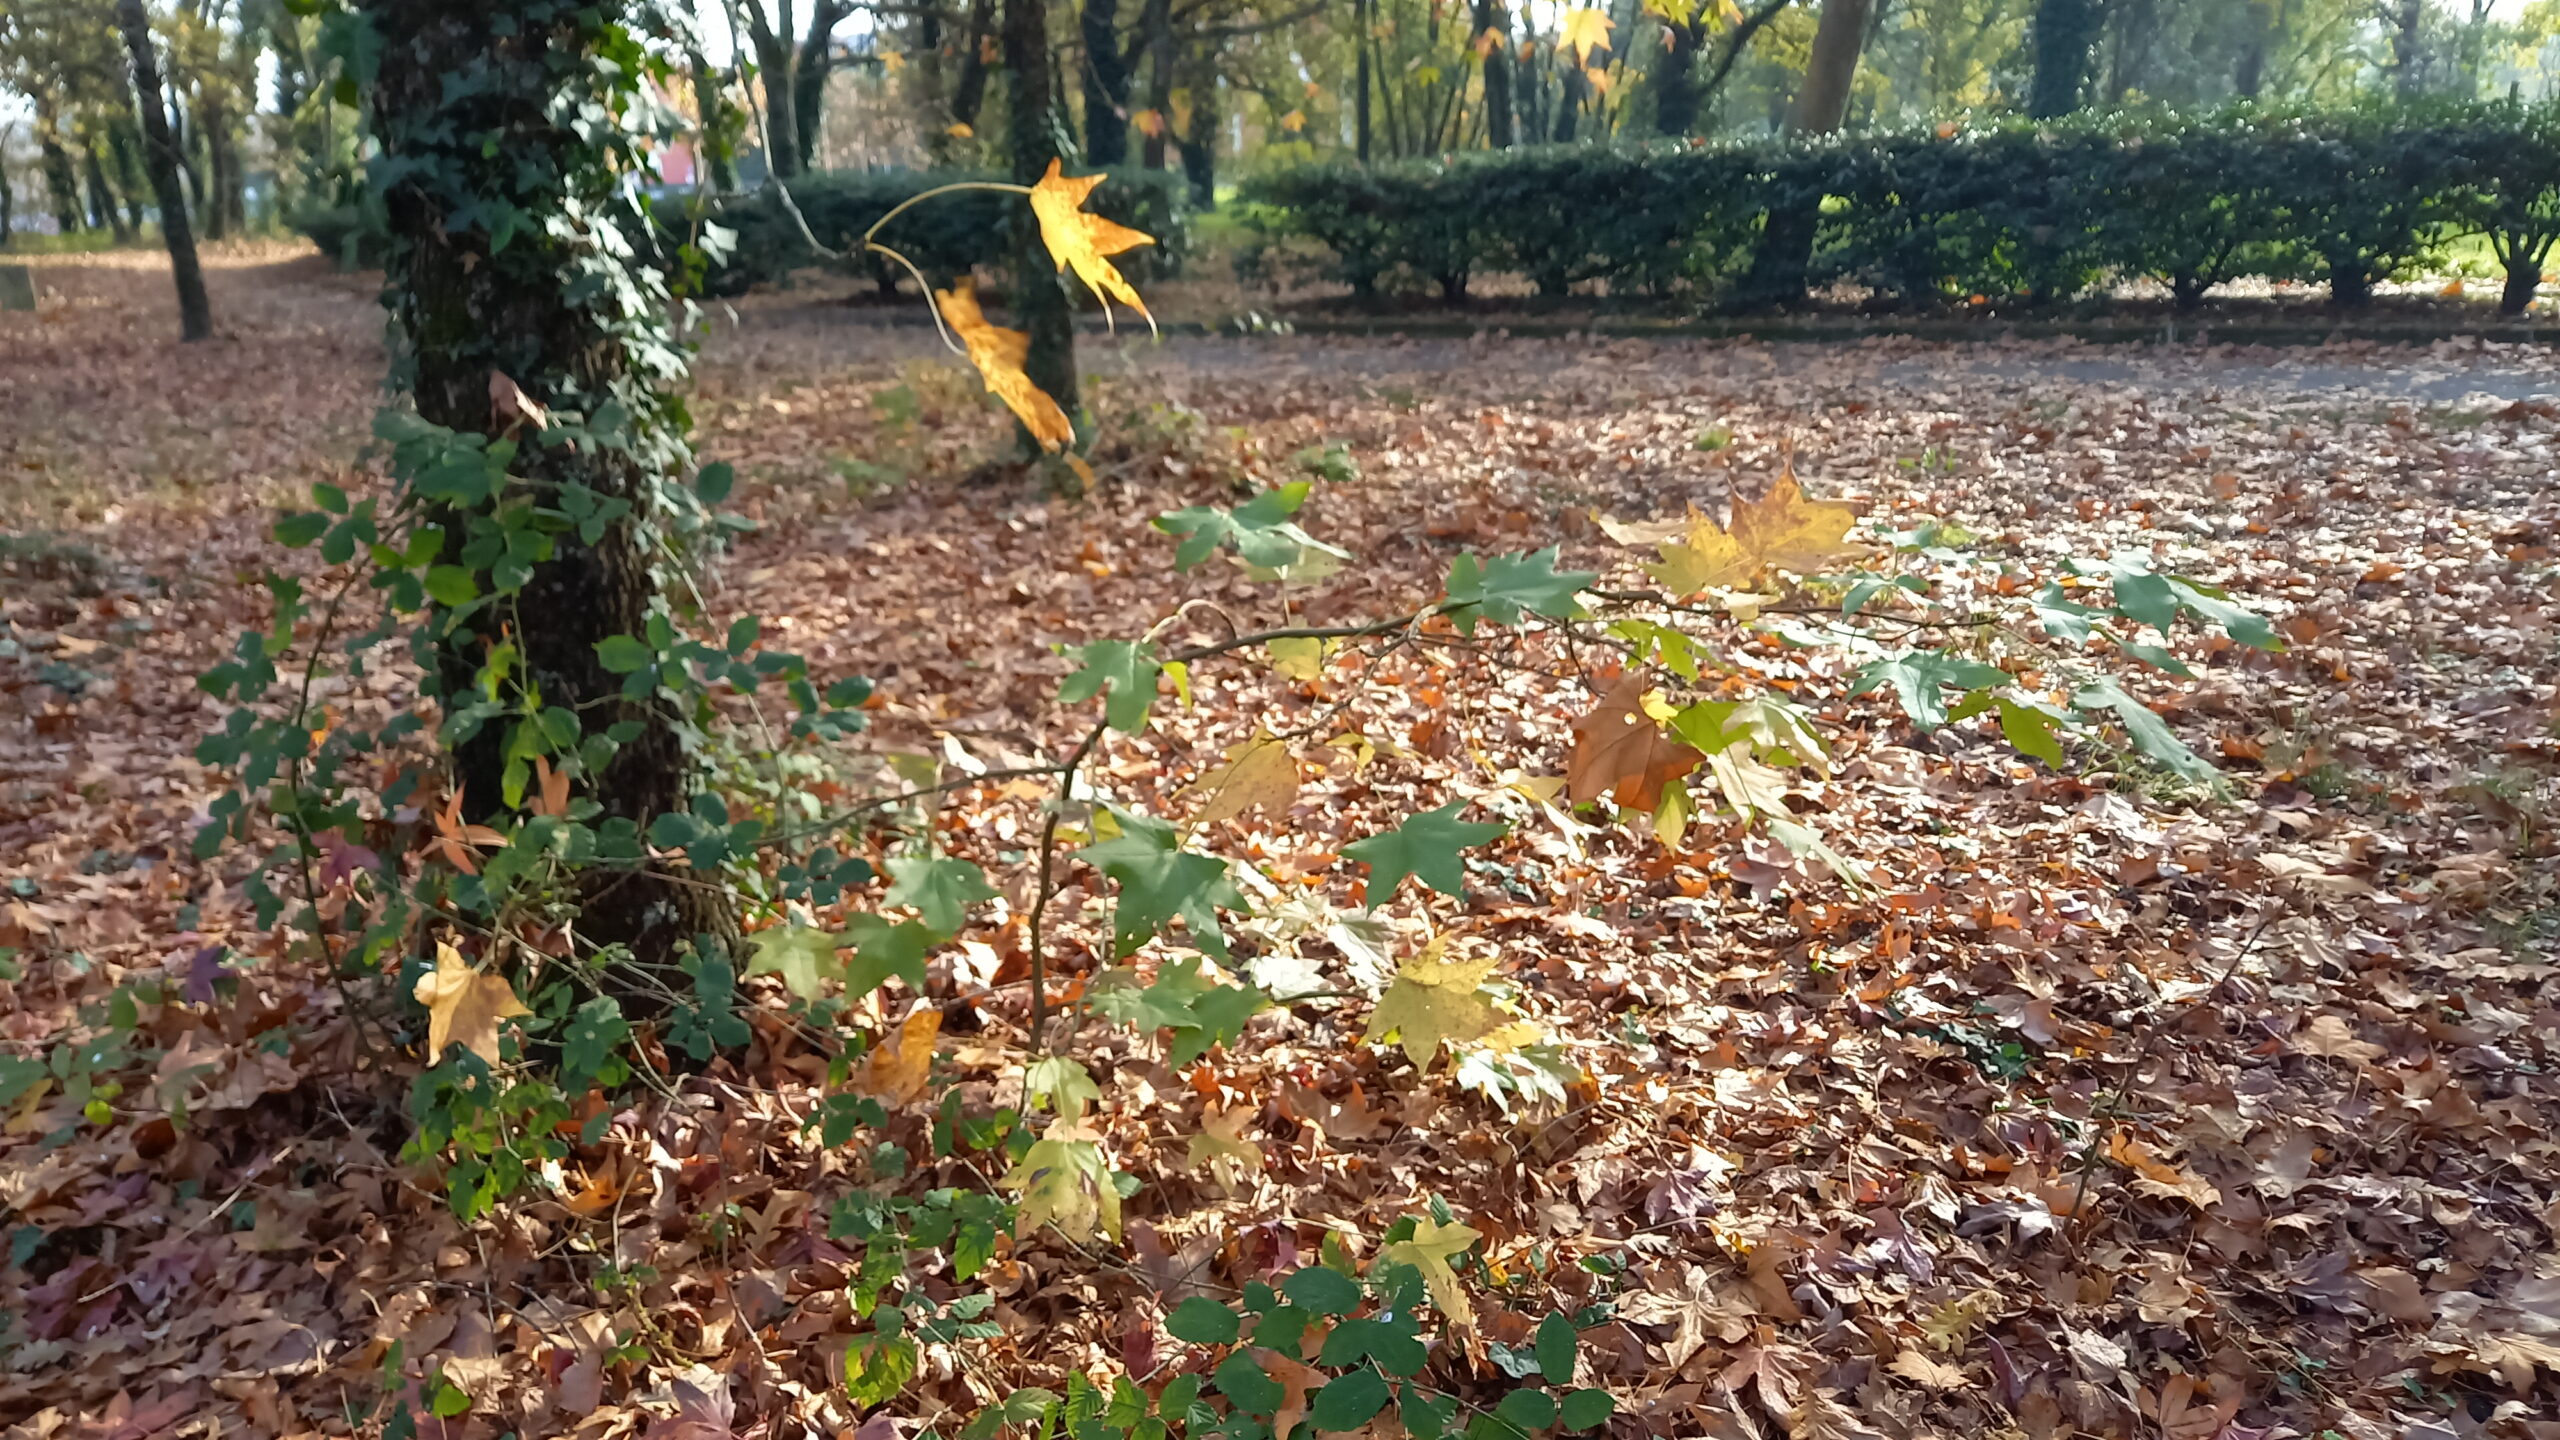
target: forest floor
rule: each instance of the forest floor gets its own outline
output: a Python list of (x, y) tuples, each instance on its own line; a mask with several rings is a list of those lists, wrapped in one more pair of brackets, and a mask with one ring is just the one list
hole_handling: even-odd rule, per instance
[[(915, 1437), (1025, 1385), (1172, 1361), (1163, 1307), (1376, 1235), (1437, 1197), (1485, 1236), (1481, 1334), (1511, 1346), (1556, 1302), (1588, 1312), (1587, 1379), (1617, 1396), (1616, 1436), (2560, 1437), (2560, 410), (2548, 351), (2475, 344), (2294, 350), (1275, 337), (1087, 346), (1100, 484), (1076, 501), (982, 478), (1007, 429), (924, 330), (878, 327), (818, 291), (751, 297), (718, 314), (694, 403), (702, 454), (738, 464), (741, 534), (710, 597), (832, 674), (870, 673), (885, 697), (860, 747), (995, 765), (1072, 739), (1090, 718), (1057, 705), (1058, 645), (1132, 634), (1196, 601), (1259, 624), (1271, 602), (1237, 578), (1178, 574), (1152, 516), (1301, 477), (1310, 447), (1345, 447), (1302, 519), (1360, 559), (1299, 611), (1319, 620), (1397, 613), (1433, 596), (1455, 553), (1557, 544), (1583, 569), (1632, 569), (1587, 517), (1663, 518), (1762, 489), (1788, 454), (1808, 489), (1910, 527), (1935, 518), (2024, 563), (2138, 547), (2275, 618), (2288, 650), (2195, 652), (2198, 681), (2142, 688), (2232, 783), (2221, 797), (2119, 765), (2047, 771), (1962, 725), (1926, 737), (1831, 673), (1798, 677), (1837, 763), (1794, 791), (1864, 888), (1712, 819), (1669, 851), (1630, 831), (1524, 820), (1472, 873), (1464, 903), (1410, 891), (1382, 911), (1401, 950), (1435, 928), (1474, 938), (1584, 1075), (1563, 1105), (1498, 1104), (1307, 1007), (1267, 1015), (1238, 1049), (1176, 1073), (1149, 1040), (1090, 1040), (1114, 1164), (1140, 1179), (1123, 1244), (1009, 1243), (991, 1271), (993, 1338), (934, 1348), (908, 1390), (867, 1423), (840, 1386), (849, 1260), (824, 1233), (853, 1168), (800, 1129), (824, 1078), (772, 1034), (626, 1113), (560, 1189), (466, 1226), (399, 1148), (414, 1057), (371, 1049), (333, 990), (246, 913), (236, 859), (199, 864), (188, 845), (214, 784), (190, 753), (221, 713), (190, 681), (264, 615), (269, 524), (313, 483), (378, 484), (359, 457), (383, 368), (374, 279), (254, 247), (216, 259), (216, 341), (175, 346), (164, 270), (133, 255), (39, 261), (40, 312), (0, 316), (0, 948), (0, 1050), (35, 1057), (124, 994), (125, 1088), (88, 1116), (50, 1082), (25, 1088), (0, 1117), (0, 1425), (35, 1436), (365, 1434), (375, 1398), (439, 1365), (470, 1405), (420, 1434)], [(1412, 811), (1554, 772), (1604, 678), (1561, 649), (1435, 654), (1426, 646), (1345, 706), (1330, 763), (1311, 755), (1286, 824), (1237, 824), (1225, 842), (1329, 915), (1353, 893), (1340, 845)], [(1038, 797), (986, 784), (919, 817), (1006, 893), (933, 967), (949, 1075), (976, 1104), (1022, 1066), (1020, 1010), (955, 998), (1018, 965)], [(1121, 801), (1160, 813), (1231, 744), (1321, 707), (1269, 675), (1203, 670), (1148, 737), (1111, 741), (1098, 772)], [(1259, 1165), (1221, 1185), (1179, 1162), (1210, 1098), (1243, 1105)], [(1070, 883), (1055, 941), (1067, 971), (1091, 965), (1100, 899)], [(1358, 956), (1302, 937), (1304, 964), (1344, 984)], [(1460, 1392), (1497, 1374), (1481, 1353), (1433, 1362)]]

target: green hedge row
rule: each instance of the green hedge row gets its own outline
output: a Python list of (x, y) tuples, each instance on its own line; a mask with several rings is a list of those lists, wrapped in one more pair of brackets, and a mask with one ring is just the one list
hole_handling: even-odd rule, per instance
[[(911, 259), (937, 287), (974, 268), (1003, 270), (1009, 250), (1009, 226), (1024, 206), (1020, 195), (990, 191), (960, 191), (923, 201), (892, 221), (878, 238)], [(754, 284), (778, 282), (794, 270), (823, 264), (872, 278), (886, 289), (906, 274), (883, 256), (860, 256), (830, 263), (814, 254), (776, 197), (756, 191), (710, 204), (701, 214), (737, 232), (735, 251), (706, 278), (712, 294), (737, 294)], [(819, 172), (787, 183), (791, 195), (812, 236), (830, 248), (851, 254), (866, 228), (899, 204), (945, 184), (999, 177), (965, 172)], [(1184, 180), (1178, 173), (1131, 168), (1112, 171), (1086, 208), (1156, 237), (1158, 243), (1119, 258), (1120, 269), (1141, 280), (1172, 271), (1188, 248), (1189, 210)], [(379, 265), (385, 249), (380, 222), (358, 206), (307, 211), (292, 218), (292, 226), (343, 265)], [(673, 190), (658, 202), (659, 222), (677, 240), (694, 219), (692, 194)]]
[[(1549, 297), (1604, 278), (1614, 291), (1786, 303), (1833, 281), (1863, 285), (1885, 300), (1925, 306), (1983, 296), (2007, 302), (2063, 303), (2115, 278), (2155, 277), (2188, 307), (2218, 285), (2246, 277), (2325, 282), (2340, 303), (2362, 304), (2378, 282), (2410, 270), (2465, 236), (2482, 236), (2507, 275), (2506, 310), (2521, 313), (2560, 232), (2560, 106), (2493, 103), (2453, 107), (2315, 111), (2246, 107), (2197, 116), (2093, 115), (2054, 123), (1762, 143), (1544, 147), (1387, 165), (1319, 164), (1274, 174), (1246, 186), (1247, 220), (1268, 240), (1307, 239), (1329, 251), (1328, 273), (1364, 298), (1385, 289), (1433, 287), (1454, 302), (1479, 270), (1526, 275)], [(1792, 263), (1760, 254), (1763, 241), (1804, 227), (1769, 224), (1770, 215), (1815, 216), (1810, 254)], [(1241, 257), (1248, 267), (1272, 258), (1261, 245)]]

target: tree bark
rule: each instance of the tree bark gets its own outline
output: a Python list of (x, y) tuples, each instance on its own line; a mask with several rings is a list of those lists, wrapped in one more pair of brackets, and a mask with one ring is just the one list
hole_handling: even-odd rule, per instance
[(2404, 99), (2416, 96), (2423, 88), (2425, 65), (2422, 28), (2425, 12), (2425, 0), (2399, 0), (2393, 28), (2392, 44), (2395, 90)]
[(1099, 168), (1124, 164), (1128, 147), (1129, 77), (1118, 39), (1119, 0), (1084, 0), (1078, 17), (1084, 58), (1080, 68), (1086, 161)]
[(970, 0), (967, 24), (962, 48), (960, 71), (952, 92), (951, 122), (968, 126), (975, 132), (983, 106), (989, 69), (987, 50), (996, 37), (995, 0)]
[[(1070, 298), (1056, 264), (1047, 251), (1028, 205), (1015, 206), (1013, 253), (1015, 319), (1030, 338), (1024, 374), (1074, 419), (1080, 411)], [(1050, 82), (1047, 0), (1003, 0), (1002, 49), (1008, 76), (1008, 146), (1012, 177), (1017, 184), (1035, 184), (1061, 155), (1061, 127)], [(1025, 430), (1022, 443), (1037, 451)]]
[[(1793, 135), (1821, 135), (1836, 131), (1845, 120), (1853, 81), (1873, 11), (1874, 0), (1824, 0), (1804, 80), (1789, 110), (1786, 129)], [(1822, 195), (1807, 191), (1782, 195), (1772, 204), (1739, 298), (1748, 305), (1795, 305), (1805, 297), (1812, 249), (1817, 236)]]
[(79, 173), (70, 153), (63, 144), (56, 117), (49, 102), (39, 96), (36, 102), (36, 136), (44, 179), (58, 229), (66, 237), (85, 228), (81, 211)]
[(2103, 23), (2102, 0), (2040, 0), (2032, 23), (2032, 69), (2028, 102), (2029, 116), (2041, 119), (2057, 118), (2080, 108), (2088, 83), (2093, 49)]
[(1148, 106), (1166, 121), (1146, 137), (1142, 152), (1147, 169), (1166, 169), (1171, 136), (1171, 97), (1173, 88), (1174, 44), (1170, 0), (1146, 0), (1140, 19), (1149, 68)]
[(84, 142), (84, 162), (89, 213), (88, 229), (109, 228), (117, 245), (129, 243), (135, 238), (133, 229), (118, 206), (118, 199), (110, 187), (96, 143), (93, 139)]
[(792, 76), (798, 161), (802, 171), (817, 167), (821, 157), (822, 124), (826, 106), (826, 87), (833, 70), (832, 32), (851, 12), (853, 7), (830, 0), (817, 0), (813, 5), (810, 30), (799, 48)]
[(1192, 104), (1184, 134), (1176, 141), (1193, 208), (1203, 210), (1216, 208), (1216, 138), (1220, 117), (1217, 78), (1209, 62), (1197, 63), (1190, 85)]
[(1360, 164), (1368, 164), (1372, 154), (1372, 70), (1369, 10), (1372, 0), (1353, 0), (1356, 56), (1355, 155)]
[(136, 158), (138, 126), (128, 117), (108, 131), (109, 151), (115, 166), (114, 184), (109, 194), (121, 197), (129, 235), (139, 236), (147, 223), (143, 191), (149, 183), (147, 174)]
[[(786, 179), (802, 174), (801, 129), (797, 116), (798, 87), (795, 76), (798, 52), (791, 36), (777, 31), (761, 4), (750, 0), (745, 8), (749, 23), (749, 42), (754, 49), (764, 96), (764, 135), (758, 137), (766, 152), (766, 163), (774, 177)], [(789, 24), (791, 12), (786, 3), (781, 12), (785, 26)]]
[(179, 175), (179, 155), (164, 106), (162, 84), (143, 0), (118, 0), (116, 15), (131, 57), (133, 86), (138, 101), (146, 143), (145, 160), (159, 204), (164, 242), (170, 257), (181, 317), (182, 340), (190, 342), (209, 338), (212, 333), (210, 309)]
[(1510, 13), (1502, 0), (1473, 0), (1474, 35), (1470, 39), (1483, 46), (1482, 85), (1485, 100), (1488, 144), (1495, 149), (1511, 148), (1516, 142), (1513, 89), (1511, 79)]
[[(571, 128), (582, 108), (602, 109), (614, 94), (590, 49), (638, 6), (631, 0), (598, 0), (534, 26), (517, 0), (363, 0), (381, 47), (369, 100), (373, 132), (398, 180), (382, 195), (394, 243), (384, 298), (405, 353), (397, 366), (421, 418), (460, 433), (495, 434), (494, 376), (504, 376), (539, 405), (596, 418), (609, 409), (623, 416), (619, 429), (570, 445), (526, 433), (511, 472), (547, 493), (576, 485), (632, 508), (588, 543), (575, 530), (557, 533), (508, 612), (480, 612), (438, 642), (432, 679), (450, 714), (469, 696), (491, 645), (513, 643), (520, 673), (548, 709), (567, 710), (590, 739), (619, 724), (629, 737), (583, 785), (604, 815), (646, 830), (658, 815), (685, 810), (701, 778), (681, 718), (665, 704), (627, 700), (596, 652), (602, 639), (642, 634), (665, 607), (648, 539), (669, 521), (671, 475), (688, 462), (678, 391), (687, 365), (664, 320), (668, 296), (644, 261), (624, 266), (632, 301), (583, 297), (563, 279), (612, 267), (619, 240), (604, 233), (639, 224), (607, 159), (609, 139)], [(736, 927), (725, 891), (651, 867), (584, 871), (576, 933), (595, 946), (627, 946), (639, 964), (662, 972), (698, 934), (724, 944)], [(502, 810), (511, 725), (491, 724), (453, 746), (451, 765), (464, 816), (482, 822)], [(500, 196), (535, 212), (538, 222), (496, 248), (483, 207)], [(464, 525), (448, 525), (446, 559), (463, 565)]]
[(2508, 259), (2500, 305), (2500, 314), (2511, 317), (2524, 314), (2534, 300), (2540, 282), (2544, 256), (2527, 254), (2521, 251)]
[(1656, 133), (1668, 138), (1685, 138), (1695, 130), (1701, 102), (1696, 66), (1697, 53), (1705, 37), (1703, 24), (1668, 24), (1652, 69), (1656, 96)]

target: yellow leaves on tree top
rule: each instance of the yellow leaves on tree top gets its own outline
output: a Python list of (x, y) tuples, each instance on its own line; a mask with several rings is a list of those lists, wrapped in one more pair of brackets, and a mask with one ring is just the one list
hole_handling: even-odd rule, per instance
[(1110, 300), (1118, 299), (1137, 310), (1153, 329), (1154, 322), (1137, 292), (1106, 257), (1155, 242), (1153, 237), (1082, 210), (1083, 203), (1106, 176), (1063, 177), (1061, 162), (1053, 157), (1045, 174), (1032, 190), (1030, 203), (1046, 246), (1061, 271), (1071, 268), (1103, 301), (1107, 320)]
[(1416, 1219), (1412, 1238), (1382, 1246), (1378, 1256), (1379, 1262), (1407, 1264), (1421, 1274), (1429, 1297), (1453, 1326), (1472, 1328), (1472, 1309), (1450, 1262), (1481, 1238), (1480, 1233), (1460, 1223), (1441, 1225), (1427, 1216)]
[(963, 276), (951, 290), (934, 293), (942, 319), (958, 334), (989, 392), (1000, 398), (1044, 449), (1055, 453), (1074, 445), (1073, 424), (1055, 399), (1032, 383), (1023, 369), (1028, 357), (1029, 337), (1025, 332), (995, 326), (985, 318), (976, 297), (973, 278)]
[(1498, 957), (1455, 961), (1443, 960), (1444, 940), (1436, 940), (1420, 954), (1403, 962), (1371, 1014), (1365, 1037), (1374, 1043), (1393, 1033), (1416, 1067), (1426, 1067), (1444, 1043), (1478, 1040), (1495, 1030), (1500, 1021), (1490, 999), (1477, 992), (1498, 963)]
[(1557, 42), (1560, 47), (1574, 50), (1577, 64), (1588, 66), (1590, 52), (1596, 49), (1606, 50), (1612, 48), (1610, 37), (1614, 25), (1606, 11), (1596, 8), (1582, 8), (1566, 12), (1560, 19)]
[[(1735, 500), (1730, 526), (1719, 526), (1712, 518), (1693, 510), (1679, 539), (1660, 542), (1661, 560), (1644, 568), (1667, 591), (1684, 597), (1707, 589), (1738, 587), (1769, 566), (1807, 575), (1858, 548), (1846, 538), (1856, 512), (1848, 505), (1807, 499), (1792, 472), (1787, 472), (1758, 501)], [(1611, 532), (1623, 541), (1652, 537), (1652, 526), (1611, 526)]]
[(501, 1062), (498, 1026), (503, 1019), (532, 1013), (518, 999), (506, 978), (471, 969), (454, 945), (438, 942), (436, 970), (419, 977), (413, 991), (415, 999), (429, 1010), (430, 1024), (427, 1051), (429, 1064), (441, 1058), (450, 1044), (459, 1043), (493, 1067)]
[(1703, 758), (1699, 750), (1666, 735), (1645, 703), (1646, 688), (1641, 672), (1629, 670), (1614, 683), (1595, 708), (1573, 724), (1576, 743), (1567, 764), (1566, 786), (1575, 801), (1593, 801), (1608, 796), (1621, 806), (1649, 813), (1660, 804), (1665, 786), (1692, 771)]

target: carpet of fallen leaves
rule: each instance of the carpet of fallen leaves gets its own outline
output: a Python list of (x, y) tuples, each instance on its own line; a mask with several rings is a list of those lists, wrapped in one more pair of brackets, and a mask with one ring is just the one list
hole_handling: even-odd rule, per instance
[[(1860, 894), (1739, 830), (1701, 824), (1673, 853), (1626, 829), (1570, 831), (1534, 814), (1472, 861), (1465, 904), (1409, 889), (1386, 910), (1405, 950), (1442, 931), (1483, 952), (1589, 1077), (1564, 1105), (1506, 1113), (1394, 1049), (1357, 1044), (1360, 1009), (1318, 1002), (1258, 1019), (1243, 1046), (1176, 1074), (1152, 1041), (1087, 1029), (1114, 1163), (1141, 1178), (1124, 1244), (1011, 1243), (991, 1271), (1001, 1337), (931, 1350), (908, 1393), (866, 1418), (835, 1384), (852, 1321), (827, 1209), (872, 1172), (802, 1129), (824, 1071), (784, 1026), (625, 1111), (548, 1193), (467, 1228), (397, 1152), (413, 1060), (238, 902), (238, 859), (199, 865), (186, 844), (212, 786), (189, 753), (218, 715), (190, 680), (264, 613), (265, 525), (312, 480), (370, 484), (358, 455), (382, 366), (371, 279), (255, 248), (216, 261), (217, 341), (169, 344), (165, 272), (142, 258), (44, 262), (37, 315), (0, 315), (0, 938), (0, 1044), (31, 1055), (121, 980), (165, 976), (132, 1041), (156, 1061), (99, 1126), (42, 1089), (0, 1120), (0, 1423), (31, 1437), (350, 1434), (384, 1391), (439, 1364), (472, 1406), (421, 1434), (909, 1437), (1029, 1382), (1188, 1363), (1159, 1321), (1175, 1301), (1312, 1259), (1328, 1233), (1360, 1252), (1436, 1194), (1487, 1235), (1481, 1338), (1514, 1343), (1552, 1305), (1605, 1306), (1584, 1377), (1619, 1398), (1613, 1436), (2560, 1436), (2560, 907), (2552, 837), (2560, 819), (2560, 411), (2530, 398), (2560, 375), (2543, 353), (2489, 348), (2082, 352), (2069, 347), (1255, 340), (1087, 350), (1107, 432), (1091, 499), (1048, 496), (990, 465), (1005, 431), (925, 331), (870, 326), (817, 291), (753, 297), (718, 316), (696, 403), (704, 455), (737, 461), (749, 518), (710, 599), (833, 674), (871, 673), (885, 696), (857, 750), (1003, 767), (1081, 733), (1054, 701), (1063, 643), (1140, 633), (1191, 600), (1175, 638), (1275, 619), (1272, 592), (1211, 568), (1179, 576), (1151, 515), (1296, 477), (1305, 446), (1344, 445), (1360, 476), (1320, 486), (1302, 521), (1359, 559), (1295, 603), (1314, 622), (1388, 614), (1433, 597), (1452, 554), (1564, 543), (1569, 563), (1632, 572), (1587, 514), (1657, 519), (1764, 487), (1788, 445), (1808, 488), (1902, 523), (1941, 517), (2030, 564), (2138, 546), (2278, 617), (2289, 651), (2199, 653), (2200, 684), (2144, 686), (2236, 785), (2219, 803), (2127, 775), (2049, 773), (1966, 727), (1918, 737), (1817, 652), (1733, 655), (1820, 713), (1842, 764), (1794, 798), (1877, 884)], [(1239, 938), (1348, 985), (1354, 957), (1283, 923), (1354, 903), (1343, 845), (1417, 810), (1563, 769), (1572, 725), (1610, 678), (1561, 645), (1418, 646), (1361, 685), (1212, 663), (1147, 736), (1108, 743), (1095, 778), (1113, 798), (1180, 817), (1203, 803), (1182, 788), (1259, 728), (1363, 737), (1305, 751), (1291, 812), (1221, 821), (1204, 843), (1256, 861), (1282, 892)], [(945, 1078), (978, 1106), (1009, 1098), (1024, 1052), (1021, 973), (1039, 794), (988, 783), (920, 818), (1007, 891), (933, 965)], [(1109, 953), (1099, 882), (1066, 865), (1052, 960), (1069, 983)], [(1184, 1148), (1213, 1110), (1261, 1155), (1240, 1177), (1190, 1172)], [(1483, 1354), (1446, 1353), (1434, 1374), (1460, 1392), (1496, 1376)], [(879, 792), (858, 753), (819, 782), (830, 800)], [(984, 1184), (955, 1160), (896, 1182)], [(890, 1133), (924, 1155), (922, 1106)]]

